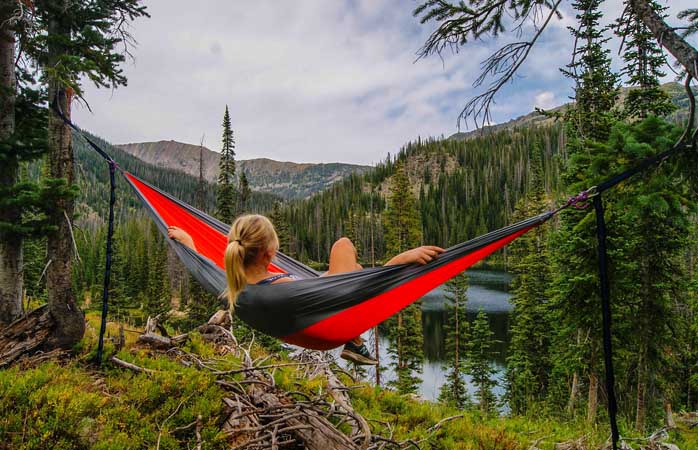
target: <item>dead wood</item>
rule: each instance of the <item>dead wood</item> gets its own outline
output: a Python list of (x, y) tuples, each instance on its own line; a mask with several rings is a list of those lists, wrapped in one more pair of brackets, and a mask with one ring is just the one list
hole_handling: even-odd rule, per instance
[(113, 356), (108, 359), (116, 365), (120, 367), (128, 369), (138, 373), (155, 373), (156, 371), (138, 366), (134, 364), (124, 361), (114, 356)]
[(23, 355), (30, 355), (39, 350), (43, 350), (46, 342), (51, 335), (55, 323), (46, 304), (34, 310), (25, 316), (19, 318), (0, 331), (0, 367), (4, 367), (10, 365)]

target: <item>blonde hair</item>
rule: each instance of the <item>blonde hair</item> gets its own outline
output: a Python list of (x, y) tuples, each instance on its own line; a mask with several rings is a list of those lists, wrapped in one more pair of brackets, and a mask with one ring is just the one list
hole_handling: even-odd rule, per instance
[(233, 311), (238, 294), (244, 289), (247, 283), (245, 269), (255, 262), (259, 256), (272, 247), (277, 250), (279, 246), (277, 234), (271, 221), (265, 216), (253, 214), (239, 216), (233, 223), (228, 236), (228, 242), (225, 253), (224, 259), (227, 282), (227, 289), (225, 293), (228, 299), (230, 310)]

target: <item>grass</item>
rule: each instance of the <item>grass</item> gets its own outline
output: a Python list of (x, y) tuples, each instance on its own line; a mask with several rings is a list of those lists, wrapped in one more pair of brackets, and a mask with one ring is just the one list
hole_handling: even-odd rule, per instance
[[(98, 315), (88, 314), (88, 332), (71, 360), (62, 363), (48, 362), (32, 368), (15, 367), (0, 371), (0, 449), (69, 449), (86, 448), (103, 449), (146, 448), (185, 449), (195, 447), (193, 429), (174, 431), (191, 423), (200, 415), (202, 419), (203, 449), (227, 449), (224, 435), (220, 431), (224, 391), (215, 384), (215, 377), (208, 372), (184, 366), (178, 361), (134, 345), (138, 334), (126, 333), (126, 346), (116, 354), (119, 358), (155, 371), (139, 374), (106, 364), (100, 370), (90, 362), (95, 352)], [(476, 412), (464, 412), (435, 403), (417, 400), (365, 384), (355, 383), (341, 375), (350, 387), (354, 408), (385, 436), (392, 430), (394, 440), (423, 440), (421, 448), (442, 449), (473, 449), (528, 450), (533, 442), (541, 449), (553, 449), (555, 443), (586, 436), (589, 448), (601, 448), (606, 436), (605, 427), (591, 428), (581, 422), (566, 422), (550, 417), (485, 417)], [(291, 366), (277, 369), (273, 375), (280, 388), (314, 394), (324, 388), (322, 379), (304, 379), (301, 370)], [(241, 362), (231, 355), (218, 355), (213, 347), (194, 333), (184, 349), (205, 359), (215, 359), (219, 369), (235, 369)], [(683, 449), (698, 448), (698, 438), (692, 430), (682, 429), (672, 433), (672, 440)], [(460, 415), (458, 419), (445, 422), (435, 431), (432, 427), (444, 418)], [(109, 323), (109, 334), (115, 336), (118, 332), (117, 324)], [(114, 346), (107, 340), (106, 355), (115, 354)], [(265, 350), (257, 348), (254, 353), (261, 356)]]

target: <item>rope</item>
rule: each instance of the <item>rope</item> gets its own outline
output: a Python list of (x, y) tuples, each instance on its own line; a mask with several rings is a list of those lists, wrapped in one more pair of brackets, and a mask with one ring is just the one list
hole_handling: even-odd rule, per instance
[(98, 347), (95, 362), (101, 367), (103, 357), (104, 337), (106, 330), (107, 319), (112, 257), (112, 248), (114, 225), (114, 207), (116, 199), (115, 189), (116, 185), (115, 180), (115, 173), (119, 166), (110, 155), (88, 137), (78, 128), (64, 115), (56, 98), (52, 103), (51, 108), (62, 120), (65, 124), (75, 131), (101, 156), (105, 159), (109, 167), (110, 187), (110, 194), (107, 238), (106, 245), (106, 257), (104, 274), (103, 279), (103, 287), (101, 321), (98, 342)]

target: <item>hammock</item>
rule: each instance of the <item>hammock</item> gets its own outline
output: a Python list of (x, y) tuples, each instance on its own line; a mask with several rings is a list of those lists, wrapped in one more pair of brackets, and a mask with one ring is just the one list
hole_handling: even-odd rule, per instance
[[(279, 252), (269, 267), (270, 272), (289, 273), (300, 279), (294, 282), (262, 285), (248, 285), (238, 297), (235, 312), (240, 318), (255, 329), (293, 344), (308, 348), (324, 350), (340, 346), (390, 317), (446, 281), (462, 272), (532, 228), (544, 223), (555, 212), (547, 212), (450, 248), (435, 260), (425, 265), (402, 265), (378, 267), (322, 277), (318, 272)], [(196, 280), (211, 294), (220, 295), (226, 288), (223, 257), (227, 243), (228, 225), (190, 206), (123, 170), (125, 178), (143, 203), (162, 233), (166, 236), (168, 226), (177, 226), (191, 235), (196, 247), (195, 251), (173, 239), (166, 239)]]

